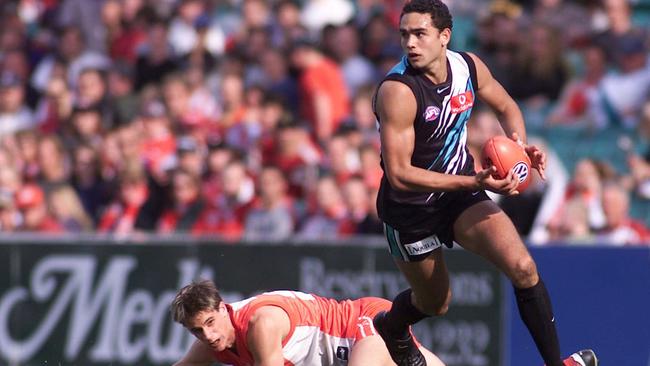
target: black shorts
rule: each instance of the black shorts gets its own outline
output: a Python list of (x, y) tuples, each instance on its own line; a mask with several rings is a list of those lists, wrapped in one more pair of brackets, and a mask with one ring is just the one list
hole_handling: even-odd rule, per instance
[[(426, 213), (415, 210), (402, 216), (406, 219), (419, 217), (416, 225), (394, 224), (384, 223), (384, 232), (389, 245), (389, 250), (392, 255), (404, 261), (411, 262), (421, 261), (430, 255), (432, 251), (444, 245), (451, 248), (454, 242), (453, 224), (463, 211), (477, 203), (490, 199), (484, 191), (472, 192), (464, 191), (446, 192), (447, 198), (445, 206), (433, 211), (429, 209)], [(426, 214), (426, 218), (421, 217)]]

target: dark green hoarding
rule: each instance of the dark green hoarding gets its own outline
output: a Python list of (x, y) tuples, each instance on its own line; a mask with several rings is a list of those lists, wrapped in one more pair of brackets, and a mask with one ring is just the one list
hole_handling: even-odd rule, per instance
[[(385, 249), (360, 245), (318, 246), (275, 246), (188, 244), (73, 244), (0, 244), (0, 365), (19, 366), (171, 365), (182, 356), (193, 340), (182, 328), (172, 323), (169, 314), (169, 304), (177, 289), (196, 278), (212, 278), (221, 289), (226, 301), (235, 301), (266, 290), (293, 289), (339, 299), (372, 296), (391, 298), (407, 286)], [(433, 350), (450, 366), (477, 366), (500, 365), (503, 361), (503, 287), (498, 272), (483, 260), (463, 251), (447, 250), (446, 257), (451, 274), (453, 301), (447, 316), (417, 324), (416, 332), (421, 342)]]

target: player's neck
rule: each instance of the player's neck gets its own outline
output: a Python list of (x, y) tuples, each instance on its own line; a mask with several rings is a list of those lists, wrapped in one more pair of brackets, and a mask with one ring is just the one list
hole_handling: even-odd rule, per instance
[(448, 73), (447, 65), (446, 48), (437, 59), (435, 59), (430, 63), (425, 72), (425, 75), (435, 84), (440, 84), (444, 83), (447, 79)]

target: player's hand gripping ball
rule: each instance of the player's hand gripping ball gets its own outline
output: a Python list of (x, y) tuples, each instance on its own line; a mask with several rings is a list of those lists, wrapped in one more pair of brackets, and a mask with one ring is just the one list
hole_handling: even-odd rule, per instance
[(507, 176), (509, 171), (513, 170), (518, 177), (519, 181), (517, 191), (522, 192), (527, 188), (531, 181), (532, 175), (530, 158), (522, 146), (515, 141), (504, 136), (496, 136), (489, 139), (483, 146), (481, 162), (484, 169), (486, 169), (493, 165), (497, 170), (492, 176), (497, 179), (503, 179)]

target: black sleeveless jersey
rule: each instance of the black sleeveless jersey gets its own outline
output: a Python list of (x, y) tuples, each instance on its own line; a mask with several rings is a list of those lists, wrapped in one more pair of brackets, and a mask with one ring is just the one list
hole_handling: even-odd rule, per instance
[[(476, 98), (475, 91), (477, 84), (476, 69), (473, 61), (468, 54), (447, 50), (447, 80), (441, 84), (435, 84), (422, 73), (410, 66), (406, 57), (392, 69), (382, 81), (391, 80), (401, 82), (409, 86), (417, 101), (417, 113), (413, 124), (415, 131), (414, 149), (411, 160), (413, 166), (441, 173), (460, 175), (475, 175), (473, 159), (466, 146), (467, 136), (467, 124)], [(407, 216), (424, 214), (438, 210), (447, 204), (448, 197), (453, 195), (442, 192), (408, 192), (393, 190), (386, 177), (383, 159), (381, 165), (384, 170), (377, 202), (379, 215), (385, 222), (397, 228), (406, 221), (415, 219)], [(382, 127), (375, 107), (378, 129)]]

